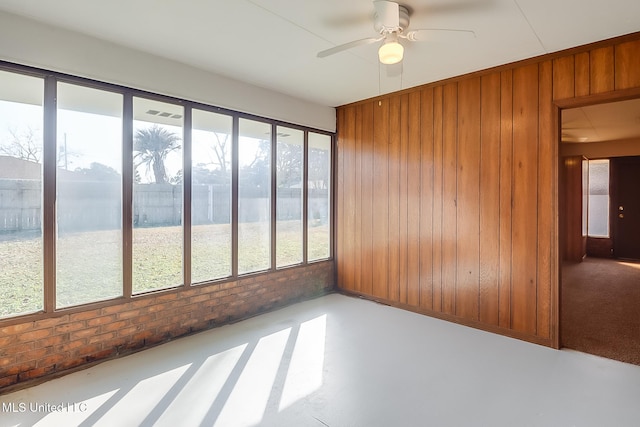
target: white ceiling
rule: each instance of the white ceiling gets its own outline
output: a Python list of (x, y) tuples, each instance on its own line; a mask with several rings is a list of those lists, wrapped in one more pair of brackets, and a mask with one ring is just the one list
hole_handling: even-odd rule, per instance
[(114, 0), (100, 2), (83, 0), (0, 0), (0, 10), (68, 29), (174, 60), (222, 75), (326, 106), (337, 106), (402, 89), (640, 30), (640, 0), (401, 0), (413, 11), (409, 29), (432, 28), (465, 29), (475, 31), (476, 38), (466, 42), (438, 43), (434, 42), (414, 43), (406, 47), (402, 74), (390, 77), (377, 60), (377, 45), (362, 46), (322, 59), (316, 57), (317, 52), (353, 40), (375, 36), (372, 23), (373, 7), (371, 0)]
[(562, 123), (561, 136), (562, 142), (575, 143), (584, 143), (632, 140), (640, 138), (640, 98), (623, 101), (593, 105), (579, 108), (567, 109), (562, 111)]

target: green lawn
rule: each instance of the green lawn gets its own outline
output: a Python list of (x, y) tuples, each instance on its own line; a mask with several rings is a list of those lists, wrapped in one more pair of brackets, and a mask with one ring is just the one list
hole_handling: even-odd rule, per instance
[[(56, 300), (58, 307), (65, 307), (122, 296), (122, 252), (120, 231), (79, 232), (60, 236), (57, 243)], [(42, 245), (39, 239), (0, 241), (0, 293), (2, 297), (0, 308), (0, 317), (42, 310), (43, 304)], [(182, 227), (177, 227), (134, 228), (133, 247), (133, 292), (137, 293), (180, 285), (182, 281)], [(231, 272), (230, 225), (198, 225), (192, 227), (192, 282), (196, 283), (229, 276)], [(239, 225), (239, 237), (245, 244), (239, 244), (239, 271), (246, 272), (268, 268), (270, 244), (262, 238), (265, 224), (247, 223)], [(300, 263), (302, 247), (300, 224), (295, 222), (279, 223), (277, 234), (277, 263), (278, 267)], [(328, 226), (310, 227), (308, 238), (309, 244), (308, 253), (309, 259), (319, 259), (328, 257)]]

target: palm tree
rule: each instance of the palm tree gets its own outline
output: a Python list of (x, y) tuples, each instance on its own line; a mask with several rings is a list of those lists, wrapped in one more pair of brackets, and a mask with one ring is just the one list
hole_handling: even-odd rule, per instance
[(154, 124), (152, 127), (138, 130), (134, 137), (134, 151), (137, 153), (133, 156), (138, 165), (146, 165), (147, 169), (153, 171), (155, 179), (155, 183), (162, 184), (168, 181), (164, 163), (168, 154), (180, 148), (180, 137), (158, 125)]

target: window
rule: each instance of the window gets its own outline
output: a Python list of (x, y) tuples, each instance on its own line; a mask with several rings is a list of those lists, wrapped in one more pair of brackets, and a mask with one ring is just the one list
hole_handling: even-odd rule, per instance
[(303, 171), (303, 161), (304, 131), (283, 127), (277, 127), (277, 150), (276, 163), (277, 197), (276, 211), (277, 215), (276, 224), (276, 267), (282, 267), (302, 263), (303, 259)]
[(589, 160), (589, 175), (588, 186), (589, 190), (588, 197), (588, 235), (591, 237), (609, 237), (609, 211), (610, 207), (609, 192), (609, 159), (603, 159), (601, 160)]
[(43, 132), (43, 102), (44, 84), (43, 79), (0, 71), (0, 293), (2, 297), (0, 308), (0, 317), (39, 311), (44, 309), (43, 286), (42, 178)]
[(271, 124), (245, 119), (239, 119), (238, 165), (238, 274), (244, 274), (269, 269), (271, 264), (270, 260), (271, 254)]
[(40, 312), (47, 314), (77, 306), (181, 286), (233, 279), (240, 275), (273, 270), (331, 257), (331, 178), (332, 136), (326, 133), (211, 107), (29, 68), (4, 64), (0, 70), (0, 294), (0, 319)]
[(136, 293), (177, 286), (183, 283), (182, 259), (183, 255), (182, 204), (182, 171), (183, 107), (177, 105), (135, 97), (133, 101), (133, 160), (134, 174), (133, 197), (133, 292)]
[(122, 95), (64, 83), (58, 83), (57, 138), (57, 191), (56, 206), (57, 228), (56, 253), (56, 304), (58, 308), (121, 296), (123, 292), (122, 249)]
[(191, 249), (191, 276), (194, 283), (231, 276), (232, 272), (232, 254), (231, 203), (232, 199), (231, 182), (232, 116), (197, 110), (193, 110), (192, 121), (192, 176)]
[(331, 139), (330, 135), (309, 132), (308, 137), (309, 141), (308, 146), (308, 219), (307, 223), (308, 245), (308, 260), (312, 261), (329, 258), (331, 254), (331, 201), (330, 197), (331, 191)]

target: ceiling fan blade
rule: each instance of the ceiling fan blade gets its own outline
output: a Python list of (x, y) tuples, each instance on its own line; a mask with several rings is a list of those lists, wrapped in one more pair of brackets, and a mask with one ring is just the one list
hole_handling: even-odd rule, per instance
[(367, 38), (354, 41), (340, 45), (334, 47), (320, 52), (317, 55), (318, 58), (322, 58), (362, 45), (374, 43), (380, 41), (384, 39), (384, 37), (376, 37), (372, 38)]
[(411, 41), (425, 41), (448, 42), (455, 42), (471, 40), (475, 38), (475, 32), (471, 30), (447, 29), (420, 29), (407, 32), (406, 34), (400, 35), (400, 37), (405, 38)]
[(394, 31), (398, 29), (400, 24), (400, 11), (398, 3), (390, 1), (379, 0), (372, 2), (374, 3), (376, 20), (381, 26), (384, 31)]

